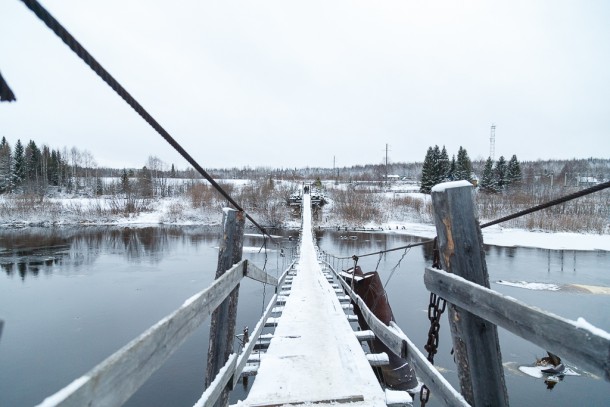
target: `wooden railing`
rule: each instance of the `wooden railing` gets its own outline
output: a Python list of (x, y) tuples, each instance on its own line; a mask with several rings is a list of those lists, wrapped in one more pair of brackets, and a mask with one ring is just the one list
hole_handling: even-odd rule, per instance
[[(122, 405), (178, 348), (191, 333), (197, 329), (228, 296), (245, 276), (252, 279), (276, 286), (282, 282), (288, 270), (278, 279), (266, 273), (247, 260), (242, 260), (213, 282), (209, 287), (186, 300), (180, 308), (161, 320), (97, 366), (91, 371), (44, 401), (40, 406), (115, 406)], [(243, 349), (240, 355), (233, 354), (221, 372), (204, 394), (198, 405), (206, 406), (213, 405), (216, 400), (228, 383), (235, 384), (271, 311), (276, 299), (273, 297), (263, 317), (258, 323), (247, 346)]]
[(482, 236), (475, 210), (473, 186), (467, 180), (436, 185), (431, 191), (438, 244), (438, 257), (443, 271), (428, 268), (425, 272), (425, 282), (427, 289), (449, 301), (448, 317), (462, 395), (473, 405), (509, 406), (497, 329), (498, 325), (525, 339), (567, 359), (573, 361), (610, 380), (610, 335), (603, 331), (590, 328), (585, 324), (559, 317), (500, 294), (490, 289)]
[[(224, 227), (219, 252), (219, 264), (215, 279), (209, 287), (186, 300), (180, 308), (158, 322), (83, 376), (43, 401), (40, 405), (44, 407), (59, 406), (119, 406), (126, 402), (144, 383), (208, 317), (213, 316), (210, 331), (210, 349), (208, 353), (208, 385), (197, 406), (225, 405), (228, 392), (236, 384), (252, 350), (277, 300), (277, 291), (251, 335), (249, 341), (239, 355), (233, 352), (233, 333), (239, 282), (245, 277), (275, 286), (281, 285), (288, 272), (294, 265), (294, 261), (279, 279), (268, 274), (247, 260), (241, 260), (244, 218), (241, 212), (225, 209), (223, 223)], [(230, 309), (228, 314), (218, 315), (223, 308)], [(213, 331), (215, 318), (223, 323), (216, 325), (217, 329)], [(213, 355), (218, 355), (215, 359), (217, 366), (211, 361)]]
[(439, 270), (427, 268), (424, 277), (425, 284), (428, 289), (455, 305), (472, 314), (476, 315), (521, 337), (557, 355), (563, 355), (571, 361), (576, 363), (596, 374), (602, 376), (606, 381), (610, 381), (610, 338), (598, 334), (577, 321), (572, 321), (536, 308), (469, 281), (461, 277)]
[(370, 329), (375, 335), (379, 339), (395, 354), (403, 358), (406, 358), (416, 371), (418, 375), (430, 389), (433, 393), (442, 399), (445, 404), (449, 406), (470, 406), (459, 392), (452, 387), (451, 385), (433, 365), (427, 359), (417, 347), (397, 325), (392, 323), (390, 327), (386, 325), (376, 317), (372, 311), (367, 307), (363, 299), (352, 290), (350, 286), (337, 272), (330, 263), (323, 261), (335, 275), (345, 291), (359, 308)]
[(549, 351), (578, 364), (610, 382), (610, 335), (589, 325), (583, 321), (568, 320), (501, 294), (489, 288), (489, 279), (482, 244), (482, 237), (474, 209), (472, 185), (464, 181), (438, 185), (432, 192), (432, 197), (438, 240), (439, 260), (444, 270), (425, 268), (424, 279), (426, 288), (449, 303), (449, 322), (457, 366), (461, 393), (456, 391), (401, 330), (396, 324), (386, 325), (371, 312), (360, 297), (352, 291), (350, 285), (337, 273), (329, 262), (324, 261), (337, 277), (346, 292), (360, 309), (365, 320), (376, 336), (395, 354), (408, 360), (433, 394), (449, 406), (487, 405), (509, 406), (497, 331), (499, 326)]

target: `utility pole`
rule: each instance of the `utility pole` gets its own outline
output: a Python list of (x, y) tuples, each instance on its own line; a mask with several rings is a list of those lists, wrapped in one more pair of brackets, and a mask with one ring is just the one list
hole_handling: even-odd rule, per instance
[(388, 150), (389, 146), (386, 142), (385, 155), (385, 179), (386, 185), (388, 182)]

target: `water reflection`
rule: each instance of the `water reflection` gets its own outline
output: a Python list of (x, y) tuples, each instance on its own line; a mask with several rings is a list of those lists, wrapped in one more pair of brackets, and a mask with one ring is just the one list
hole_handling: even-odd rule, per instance
[(152, 263), (158, 263), (174, 244), (206, 244), (215, 245), (218, 239), (215, 235), (217, 228), (196, 226), (198, 227), (144, 227), (140, 228), (112, 227), (60, 228), (62, 229), (36, 228), (24, 230), (0, 230), (0, 267), (8, 277), (18, 274), (22, 280), (27, 276), (38, 277), (41, 273), (50, 274), (56, 266), (62, 266), (62, 270), (74, 266), (90, 265), (97, 260), (102, 253), (108, 253), (122, 255), (129, 261), (134, 262), (146, 261)]

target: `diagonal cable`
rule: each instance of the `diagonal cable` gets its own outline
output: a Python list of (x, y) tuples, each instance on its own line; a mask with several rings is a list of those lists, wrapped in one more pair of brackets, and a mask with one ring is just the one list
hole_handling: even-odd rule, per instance
[(264, 234), (270, 237), (273, 242), (275, 241), (268, 232), (253, 219), (193, 158), (131, 95), (128, 91), (113, 78), (110, 74), (49, 12), (36, 0), (20, 0), (33, 12), (74, 52), (103, 80), (122, 98), (190, 164), (194, 168), (236, 209), (243, 212), (248, 220), (249, 220)]

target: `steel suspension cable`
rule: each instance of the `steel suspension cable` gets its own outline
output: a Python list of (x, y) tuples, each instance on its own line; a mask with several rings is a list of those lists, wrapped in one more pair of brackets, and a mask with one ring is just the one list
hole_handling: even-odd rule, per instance
[(191, 165), (236, 209), (243, 212), (248, 220), (249, 220), (264, 234), (270, 237), (271, 241), (276, 242), (267, 231), (261, 226), (196, 162), (196, 161), (142, 106), (119, 82), (115, 79), (110, 74), (51, 14), (36, 0), (20, 0), (42, 21), (80, 58), (105, 82), (155, 130), (159, 134)]
[(560, 204), (592, 193), (597, 192), (610, 187), (610, 181), (594, 186), (556, 199), (510, 215), (501, 218), (493, 221), (488, 222), (480, 226), (480, 228), (484, 228), (490, 226), (520, 217), (528, 214)]

